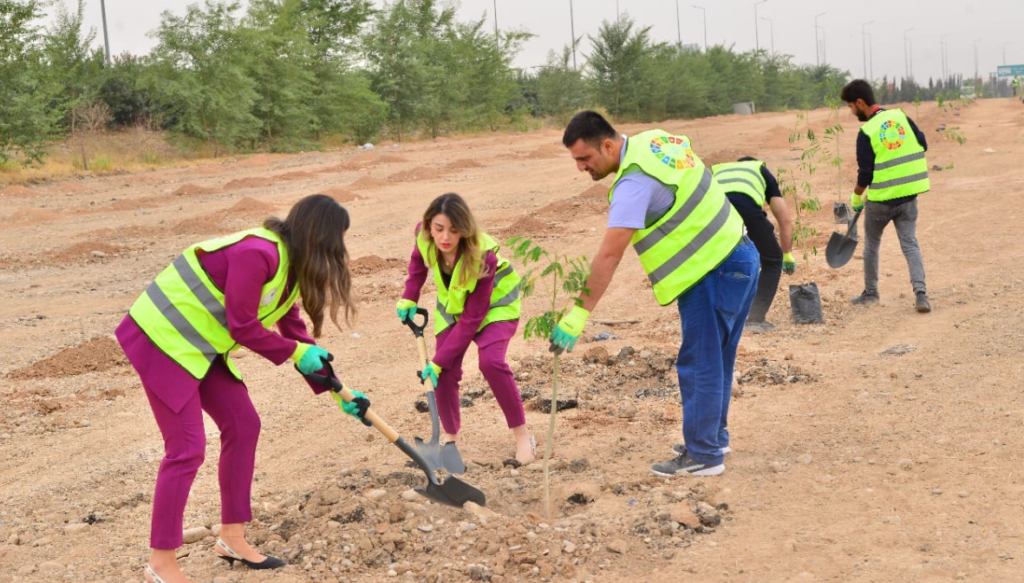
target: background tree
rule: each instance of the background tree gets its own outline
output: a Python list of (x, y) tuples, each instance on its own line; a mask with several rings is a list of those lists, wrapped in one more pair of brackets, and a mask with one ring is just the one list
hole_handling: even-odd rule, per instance
[(0, 165), (15, 157), (25, 164), (42, 161), (46, 143), (54, 134), (59, 113), (48, 107), (56, 94), (56, 87), (46, 79), (38, 22), (43, 8), (37, 0), (0, 0), (0, 105)]

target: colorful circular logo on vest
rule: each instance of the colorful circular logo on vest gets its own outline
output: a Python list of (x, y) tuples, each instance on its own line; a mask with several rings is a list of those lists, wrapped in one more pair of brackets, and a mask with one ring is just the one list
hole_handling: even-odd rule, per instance
[(681, 170), (695, 167), (695, 162), (693, 153), (688, 141), (680, 137), (672, 136), (664, 136), (652, 139), (650, 143), (651, 152), (657, 156), (662, 163), (672, 168)]
[(902, 125), (894, 120), (884, 121), (879, 130), (879, 138), (883, 146), (890, 150), (894, 150), (900, 148), (906, 140), (906, 132)]

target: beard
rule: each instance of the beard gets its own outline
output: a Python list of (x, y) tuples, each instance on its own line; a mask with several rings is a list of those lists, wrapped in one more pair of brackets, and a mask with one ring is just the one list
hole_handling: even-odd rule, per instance
[(869, 116), (867, 115), (863, 112), (859, 110), (855, 113), (857, 118), (860, 122), (865, 122), (869, 120)]

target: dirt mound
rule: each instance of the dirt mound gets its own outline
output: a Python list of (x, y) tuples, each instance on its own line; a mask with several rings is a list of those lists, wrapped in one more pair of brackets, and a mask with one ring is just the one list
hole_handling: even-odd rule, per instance
[(173, 196), (196, 196), (213, 194), (219, 192), (218, 189), (200, 186), (194, 184), (188, 183), (181, 186), (172, 193)]
[(270, 180), (265, 178), (243, 178), (232, 180), (223, 186), (223, 190), (228, 190), (254, 188), (263, 188), (271, 186), (274, 183)]
[(523, 158), (530, 159), (547, 159), (557, 157), (563, 154), (565, 150), (561, 145), (546, 145), (520, 156)]
[(451, 162), (445, 165), (445, 169), (451, 171), (455, 171), (473, 168), (479, 168), (484, 166), (480, 163), (473, 159), (460, 159)]
[(53, 253), (47, 258), (47, 263), (53, 265), (64, 265), (84, 262), (87, 261), (104, 261), (108, 259), (112, 256), (117, 256), (124, 250), (122, 247), (101, 242), (89, 241), (77, 243)]
[(380, 179), (369, 176), (364, 176), (351, 183), (348, 187), (351, 190), (358, 190), (379, 188), (390, 185), (388, 182)]
[(273, 177), (272, 180), (277, 181), (307, 180), (316, 177), (315, 173), (303, 171), (294, 171), (278, 175)]
[(20, 185), (19, 185), (9, 185), (0, 192), (0, 197), (34, 197), (43, 193)]
[(558, 231), (558, 227), (543, 221), (530, 215), (525, 215), (515, 220), (512, 224), (505, 228), (495, 230), (493, 233), (501, 239), (520, 236), (525, 237), (533, 237), (547, 235), (554, 233)]
[(245, 215), (247, 216), (260, 215), (276, 212), (277, 206), (248, 197), (244, 197), (225, 211), (234, 215)]
[(722, 163), (735, 162), (741, 157), (751, 154), (741, 152), (735, 149), (727, 148), (705, 155), (698, 154), (704, 163), (708, 167)]
[(337, 188), (335, 189), (322, 190), (321, 193), (334, 198), (337, 202), (342, 203), (352, 202), (352, 201), (364, 198), (348, 190)]
[(58, 212), (42, 209), (26, 207), (22, 207), (8, 218), (8, 222), (12, 224), (29, 225), (54, 220), (58, 218), (59, 214)]
[(154, 241), (161, 237), (166, 231), (168, 227), (160, 226), (124, 226), (122, 227), (106, 227), (86, 232), (74, 237), (78, 239), (116, 241), (121, 242), (131, 239), (140, 239), (150, 241)]
[(171, 233), (182, 235), (195, 235), (210, 236), (220, 234), (224, 229), (221, 225), (221, 217), (198, 217), (180, 222), (171, 229)]
[(46, 378), (67, 377), (92, 372), (97, 372), (129, 365), (119, 344), (111, 336), (102, 336), (90, 340), (80, 345), (65, 349), (49, 357), (22, 368), (10, 372), (6, 377), (20, 380)]
[(376, 255), (370, 255), (362, 257), (350, 262), (350, 268), (353, 273), (357, 275), (368, 275), (392, 268), (404, 268), (407, 264), (400, 259), (390, 258), (382, 258)]
[(283, 157), (282, 155), (264, 154), (256, 154), (244, 158), (234, 165), (236, 166), (247, 167), (264, 167), (269, 165), (273, 162)]
[(439, 178), (444, 173), (437, 168), (425, 167), (415, 167), (410, 169), (401, 171), (393, 174), (388, 177), (388, 181), (398, 182), (402, 182), (420, 180), (431, 180)]
[(320, 171), (345, 171), (358, 170), (371, 167), (378, 159), (377, 154), (367, 153), (361, 153), (335, 166)]

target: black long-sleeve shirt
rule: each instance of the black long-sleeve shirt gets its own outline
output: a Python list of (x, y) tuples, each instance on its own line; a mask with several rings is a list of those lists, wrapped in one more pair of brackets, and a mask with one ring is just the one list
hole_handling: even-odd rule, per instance
[[(856, 148), (858, 167), (857, 185), (863, 187), (868, 187), (872, 184), (875, 164), (875, 153), (868, 135), (861, 131), (857, 137)], [(926, 152), (928, 147), (926, 138), (909, 116), (906, 117), (915, 136)], [(916, 198), (916, 195), (881, 202), (891, 206), (897, 206)], [(884, 108), (880, 108), (873, 113), (871, 117), (884, 110)]]

